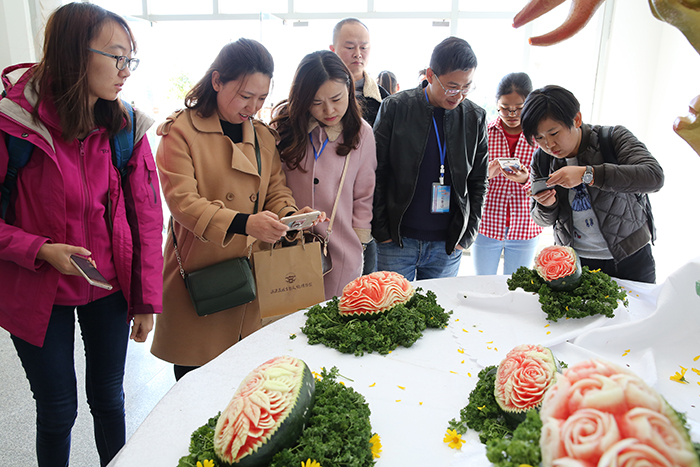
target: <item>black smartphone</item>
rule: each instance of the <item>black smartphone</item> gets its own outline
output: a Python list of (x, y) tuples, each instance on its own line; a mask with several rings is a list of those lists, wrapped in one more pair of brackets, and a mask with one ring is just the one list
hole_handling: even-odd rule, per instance
[(71, 255), (70, 258), (71, 263), (76, 267), (81, 274), (88, 282), (91, 285), (109, 290), (111, 290), (113, 287), (92, 264), (88, 259), (77, 255)]
[(533, 196), (539, 193), (553, 188), (554, 187), (548, 187), (546, 183), (550, 177), (543, 177), (534, 179), (531, 185), (531, 192)]

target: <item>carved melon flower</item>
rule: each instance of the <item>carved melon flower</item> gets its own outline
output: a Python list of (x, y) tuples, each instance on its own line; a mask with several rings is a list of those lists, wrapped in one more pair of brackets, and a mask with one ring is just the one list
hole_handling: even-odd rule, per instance
[(461, 437), (461, 434), (457, 433), (456, 430), (448, 429), (443, 441), (448, 444), (450, 448), (455, 449), (461, 449), (461, 447), (464, 442)]
[(315, 460), (311, 460), (310, 458), (305, 462), (301, 461), (301, 467), (321, 467), (321, 465)]
[(382, 446), (379, 435), (375, 433), (371, 438), (370, 441), (371, 446), (371, 450), (373, 458), (380, 458), (380, 454), (382, 450)]

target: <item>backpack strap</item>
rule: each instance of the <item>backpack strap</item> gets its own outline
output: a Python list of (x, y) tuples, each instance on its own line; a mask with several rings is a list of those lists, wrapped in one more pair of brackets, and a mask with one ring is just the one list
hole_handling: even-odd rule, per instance
[(29, 140), (9, 135), (6, 142), (9, 158), (6, 176), (0, 190), (0, 217), (4, 220), (8, 209), (12, 192), (15, 188), (19, 171), (22, 168), (28, 163), (34, 149), (34, 145)]
[(135, 117), (133, 107), (127, 102), (122, 99), (122, 103), (128, 112), (129, 118), (127, 125), (118, 132), (115, 137), (110, 139), (110, 146), (112, 154), (112, 160), (114, 165), (119, 171), (123, 178), (127, 172), (126, 167), (132, 155), (134, 146), (136, 127)]
[(612, 134), (614, 130), (614, 126), (601, 126), (600, 130), (598, 134), (599, 140), (600, 150), (604, 160), (607, 163), (617, 164), (617, 157), (612, 140)]

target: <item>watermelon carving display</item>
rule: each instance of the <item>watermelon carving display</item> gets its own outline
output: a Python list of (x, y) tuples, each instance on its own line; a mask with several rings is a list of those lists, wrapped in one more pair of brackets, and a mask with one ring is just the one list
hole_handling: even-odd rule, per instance
[(358, 317), (373, 317), (392, 309), (395, 305), (406, 303), (413, 297), (415, 290), (411, 285), (401, 274), (387, 271), (379, 271), (357, 278), (345, 286), (339, 304), (339, 312), (341, 316)]
[(570, 291), (577, 287), (581, 281), (582, 270), (580, 260), (573, 248), (564, 246), (558, 246), (554, 245), (543, 249), (535, 259), (534, 268), (540, 276), (552, 289), (557, 290)]
[(499, 365), (496, 374), (494, 394), (497, 403), (502, 410), (516, 413), (525, 412), (541, 405), (546, 390), (554, 383), (557, 370), (556, 361), (550, 349), (540, 345), (526, 345), (518, 345), (510, 351)]
[(229, 404), (219, 417), (214, 434), (214, 451), (218, 457), (226, 463), (241, 467), (267, 465), (275, 454), (284, 448), (292, 446), (299, 438), (310, 415), (314, 400), (315, 382), (311, 372), (304, 361), (288, 356), (281, 356), (267, 361), (251, 372), (240, 385)]

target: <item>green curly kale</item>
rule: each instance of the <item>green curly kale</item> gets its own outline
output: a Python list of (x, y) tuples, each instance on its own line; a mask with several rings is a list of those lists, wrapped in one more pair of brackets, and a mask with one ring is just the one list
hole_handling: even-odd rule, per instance
[(178, 463), (178, 467), (195, 467), (198, 461), (203, 462), (206, 460), (214, 460), (215, 466), (219, 467), (223, 463), (217, 463), (217, 459), (214, 450), (213, 441), (216, 425), (221, 412), (219, 412), (216, 416), (209, 419), (207, 423), (193, 432), (191, 436), (191, 440), (189, 449), (190, 454), (181, 458)]
[(599, 314), (612, 318), (620, 300), (624, 306), (628, 306), (627, 294), (605, 273), (598, 271), (590, 271), (587, 266), (583, 266), (581, 283), (572, 292), (556, 291), (550, 288), (534, 269), (520, 267), (507, 281), (509, 290), (514, 290), (519, 287), (528, 292), (538, 293), (542, 309), (547, 315), (547, 319), (554, 321), (563, 318), (582, 318)]
[[(334, 366), (330, 371), (322, 370), (320, 380), (316, 380), (314, 405), (311, 416), (301, 436), (295, 446), (282, 450), (273, 457), (269, 467), (278, 467), (297, 466), (309, 459), (315, 460), (323, 466), (366, 467), (374, 464), (371, 448), (370, 439), (373, 435), (369, 419), (370, 409), (362, 395), (336, 381), (339, 371)], [(177, 467), (196, 467), (197, 461), (212, 460), (215, 467), (225, 467), (230, 466), (216, 457), (213, 448), (213, 440), (219, 413), (192, 434), (189, 455), (181, 458)]]
[(541, 459), (541, 455), (539, 443), (542, 424), (539, 414), (536, 410), (530, 410), (527, 414), (526, 419), (517, 427), (513, 433), (512, 438), (490, 439), (487, 444), (487, 459), (497, 467), (518, 467), (524, 464), (532, 466), (536, 466), (540, 465)]
[(435, 292), (429, 291), (424, 295), (418, 292), (423, 289), (419, 288), (408, 302), (399, 305), (373, 319), (359, 318), (348, 319), (339, 314), (339, 300), (336, 296), (324, 306), (315, 305), (306, 312), (307, 320), (301, 331), (307, 335), (309, 344), (314, 345), (320, 343), (344, 353), (352, 353), (358, 356), (376, 351), (382, 354), (387, 354), (400, 346), (409, 347), (419, 339), (426, 328), (446, 328), (452, 311), (446, 312), (437, 302)]
[(514, 426), (510, 427), (513, 423), (506, 413), (498, 405), (494, 396), (496, 373), (497, 366), (488, 366), (479, 372), (479, 380), (469, 396), (469, 404), (461, 410), (459, 420), (454, 419), (448, 422), (449, 428), (463, 435), (470, 428), (479, 432), (480, 441), (485, 444), (492, 439), (500, 439), (512, 435)]

